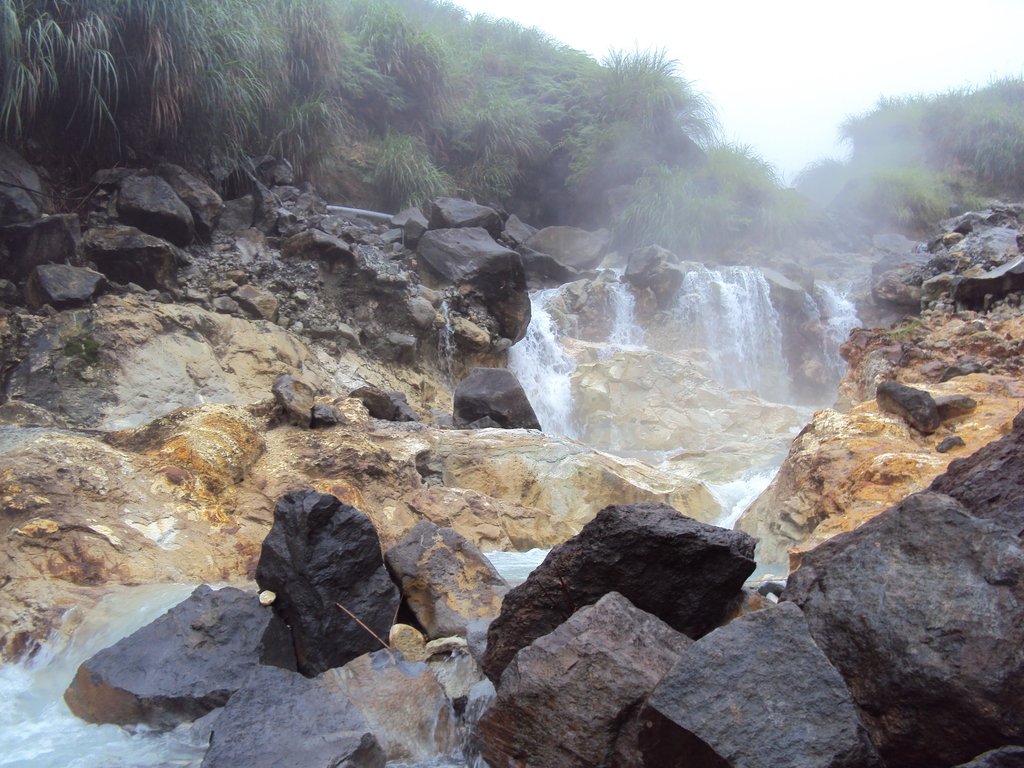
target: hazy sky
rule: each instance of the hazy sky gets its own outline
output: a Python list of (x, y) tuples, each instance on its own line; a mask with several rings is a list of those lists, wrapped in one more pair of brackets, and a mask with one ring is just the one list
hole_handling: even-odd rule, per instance
[(789, 179), (807, 163), (824, 156), (842, 157), (845, 149), (837, 143), (837, 128), (845, 117), (869, 110), (880, 96), (937, 92), (1024, 73), (1024, 0), (858, 0), (849, 3), (832, 0), (706, 0), (700, 4), (628, 0), (612, 2), (566, 2), (562, 0), (454, 0), (471, 13), (486, 13), (540, 28), (556, 39), (601, 58), (611, 49), (664, 48), (681, 64), (682, 74), (710, 97), (718, 112), (727, 140), (750, 144)]

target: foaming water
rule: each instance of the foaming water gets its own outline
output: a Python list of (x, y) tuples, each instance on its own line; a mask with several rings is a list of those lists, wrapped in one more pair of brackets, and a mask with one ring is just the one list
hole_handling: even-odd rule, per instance
[(635, 297), (626, 284), (615, 280), (609, 284), (610, 299), (612, 314), (612, 323), (607, 343), (615, 347), (624, 348), (642, 348), (644, 344), (644, 333), (636, 318), (636, 304)]
[(532, 315), (526, 336), (510, 349), (508, 366), (521, 383), (545, 433), (576, 437), (573, 421), (571, 378), (577, 366), (561, 345), (557, 326), (549, 310), (550, 303), (558, 294), (558, 289), (542, 289), (530, 295)]
[(837, 384), (845, 373), (847, 365), (839, 353), (839, 348), (847, 339), (851, 331), (861, 325), (855, 306), (848, 296), (848, 291), (816, 281), (814, 298), (817, 305), (823, 326), (826, 332), (824, 348), (825, 361)]
[(766, 469), (750, 470), (733, 480), (723, 483), (708, 483), (708, 487), (723, 509), (723, 515), (713, 523), (721, 528), (732, 529), (746, 510), (768, 486), (778, 472), (778, 466)]
[(710, 356), (713, 376), (726, 388), (751, 390), (770, 400), (783, 403), (788, 400), (789, 374), (783, 350), (783, 338), (778, 315), (770, 299), (770, 288), (762, 272), (756, 268), (733, 266), (714, 269), (699, 266), (687, 272), (677, 295), (676, 315), (694, 335), (694, 339)]
[(69, 711), (63, 700), (63, 694), (81, 663), (92, 655), (150, 622), (190, 595), (192, 586), (159, 585), (118, 590), (89, 611), (69, 639), (61, 635), (48, 641), (32, 660), (25, 663), (0, 665), (0, 765), (37, 768), (130, 768), (154, 766), (199, 766), (206, 746), (194, 742), (187, 728), (165, 733), (157, 733), (144, 728), (128, 729), (113, 725), (93, 725), (80, 720)]

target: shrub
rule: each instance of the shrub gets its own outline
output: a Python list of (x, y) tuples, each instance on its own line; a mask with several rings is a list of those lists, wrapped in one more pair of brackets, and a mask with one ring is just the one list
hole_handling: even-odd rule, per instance
[(425, 145), (420, 138), (403, 134), (389, 133), (380, 142), (372, 158), (372, 170), (370, 180), (380, 192), (382, 205), (386, 208), (397, 210), (413, 205), (424, 206), (434, 198), (450, 193), (452, 188), (451, 178), (435, 166)]

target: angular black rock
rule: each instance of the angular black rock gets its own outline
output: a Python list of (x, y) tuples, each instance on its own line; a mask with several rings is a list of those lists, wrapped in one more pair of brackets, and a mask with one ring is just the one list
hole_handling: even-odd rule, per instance
[(879, 383), (876, 392), (876, 400), (880, 409), (899, 416), (920, 432), (927, 434), (933, 433), (939, 427), (941, 420), (936, 403), (930, 394), (921, 390), (891, 381)]
[(268, 609), (260, 605), (256, 594), (233, 588), (214, 590), (203, 584), (190, 597), (153, 622), (82, 663), (64, 698), (72, 712), (81, 718), (94, 723), (143, 724), (164, 728), (201, 717), (216, 707), (223, 706), (254, 669), (263, 664), (295, 669), (295, 659), (287, 627)]
[(188, 245), (194, 237), (195, 227), (192, 213), (167, 181), (158, 176), (133, 175), (123, 180), (120, 185), (117, 206), (119, 216), (126, 224), (136, 227), (149, 234), (166, 240), (180, 247)]
[(215, 722), (209, 749), (202, 763), (202, 768), (275, 768), (290, 766), (305, 768), (384, 768), (386, 760), (384, 752), (363, 717), (344, 693), (318, 679), (311, 680), (293, 672), (265, 667), (253, 673), (244, 686), (233, 696)]
[(1024, 746), (1008, 746), (984, 753), (968, 763), (961, 764), (955, 768), (1024, 768)]
[(881, 765), (841, 677), (812, 640), (800, 610), (790, 603), (749, 614), (703, 637), (682, 654), (681, 658), (649, 697), (640, 724), (640, 745), (645, 765), (663, 768), (778, 768), (868, 768)]
[(540, 430), (541, 426), (524, 390), (515, 375), (507, 369), (491, 368), (475, 368), (458, 385), (454, 394), (454, 408), (453, 415), (456, 426), (467, 426), (488, 418), (493, 424), (508, 429), (522, 428)]
[(291, 627), (299, 671), (309, 676), (337, 667), (364, 653), (379, 649), (382, 644), (368, 629), (381, 638), (387, 638), (400, 601), (399, 591), (385, 568), (378, 536), (369, 517), (332, 496), (308, 490), (287, 494), (277, 502), (272, 529), (263, 543), (256, 576), (260, 588), (277, 593), (273, 609)]
[(755, 539), (745, 534), (701, 523), (664, 504), (644, 503), (606, 507), (577, 536), (554, 548), (526, 581), (506, 594), (499, 617), (488, 628), (488, 644), (482, 666), (485, 674), (497, 684), (503, 671), (516, 653), (539, 637), (549, 633), (581, 607), (594, 603), (610, 591), (619, 592), (637, 607), (694, 639), (713, 629), (722, 620), (746, 578), (753, 572)]

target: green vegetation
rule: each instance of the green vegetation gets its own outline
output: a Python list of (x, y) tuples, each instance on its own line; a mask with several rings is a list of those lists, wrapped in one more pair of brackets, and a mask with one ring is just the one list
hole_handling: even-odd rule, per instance
[(832, 202), (872, 221), (914, 232), (926, 231), (952, 212), (976, 206), (986, 197), (1024, 193), (1024, 78), (1008, 78), (979, 89), (963, 89), (937, 95), (882, 99), (871, 112), (848, 119), (840, 128), (840, 135), (853, 149), (849, 163), (823, 160), (808, 167), (796, 180), (796, 187), (810, 198), (825, 204)]

